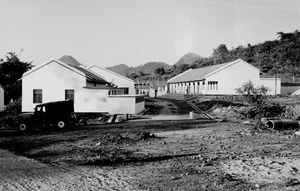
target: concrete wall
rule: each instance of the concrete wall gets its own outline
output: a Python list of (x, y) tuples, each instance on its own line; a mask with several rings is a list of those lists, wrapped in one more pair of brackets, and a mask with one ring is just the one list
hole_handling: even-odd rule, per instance
[(36, 104), (33, 103), (33, 89), (42, 89), (42, 102), (59, 101), (65, 99), (65, 89), (74, 89), (75, 93), (74, 100), (74, 106), (75, 112), (107, 112), (108, 107), (107, 102), (108, 89), (90, 89), (86, 88), (86, 80), (85, 76), (78, 73), (72, 71), (66, 67), (60, 65), (54, 61), (53, 61), (41, 68), (27, 75), (22, 78), (22, 112), (32, 112)]
[[(268, 94), (273, 95), (277, 94), (281, 94), (281, 79), (279, 78), (277, 78), (277, 82), (275, 78), (260, 78), (260, 82), (259, 86), (263, 86), (262, 85), (268, 88), (269, 89)], [(275, 85), (276, 83), (276, 87)]]
[(4, 110), (4, 91), (2, 87), (0, 85), (0, 112)]
[(132, 95), (110, 95), (112, 96), (108, 96), (108, 104), (110, 105), (109, 109), (109, 113), (120, 114), (127, 114), (125, 113), (132, 114), (137, 114), (144, 110), (145, 108), (145, 103), (144, 101), (137, 103), (136, 102), (136, 97), (142, 97), (144, 96)]
[[(259, 75), (259, 70), (242, 61), (239, 62), (234, 64), (207, 77), (205, 81), (204, 95), (205, 94), (236, 94), (236, 93), (235, 89), (240, 87), (245, 83), (248, 81), (252, 81), (255, 85), (260, 83)], [(213, 81), (218, 82), (217, 89), (213, 90), (208, 89), (208, 83)]]
[(124, 88), (128, 87), (129, 89), (129, 95), (133, 95), (136, 94), (134, 85), (134, 81), (121, 75), (111, 71), (110, 70), (101, 68), (97, 66), (93, 66), (89, 68), (89, 69), (101, 76), (107, 81), (110, 82), (112, 82), (118, 86), (118, 88)]

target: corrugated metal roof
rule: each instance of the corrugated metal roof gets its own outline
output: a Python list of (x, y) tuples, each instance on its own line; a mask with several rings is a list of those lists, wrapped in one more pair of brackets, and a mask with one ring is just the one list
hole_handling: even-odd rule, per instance
[(168, 79), (168, 83), (186, 82), (193, 81), (197, 81), (205, 79), (206, 75), (223, 67), (237, 61), (238, 60), (232, 62), (228, 62), (226, 63), (215, 65), (209, 66), (195, 69), (191, 69), (184, 72), (174, 77), (169, 80)]
[(65, 55), (58, 60), (60, 61), (78, 70), (79, 70), (85, 74), (87, 80), (93, 82), (104, 83), (108, 83), (104, 78), (99, 75), (96, 74), (92, 71), (87, 68), (79, 62), (73, 57), (69, 55)]
[(95, 74), (91, 71), (88, 69), (81, 66), (73, 65), (67, 63), (68, 65), (77, 69), (78, 70), (79, 70), (85, 74), (88, 81), (102, 83), (109, 83), (106, 80)]

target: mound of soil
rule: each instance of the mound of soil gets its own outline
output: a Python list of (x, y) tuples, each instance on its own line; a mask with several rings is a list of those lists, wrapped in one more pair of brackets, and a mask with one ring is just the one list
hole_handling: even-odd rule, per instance
[(204, 111), (207, 111), (213, 108), (214, 107), (230, 107), (228, 106), (238, 107), (245, 106), (245, 104), (236, 102), (229, 101), (223, 100), (207, 100), (209, 101), (205, 101), (197, 103), (196, 104), (197, 107)]
[(155, 138), (155, 136), (154, 134), (150, 134), (150, 132), (122, 132), (120, 133), (116, 133), (112, 134), (108, 133), (106, 137), (105, 137), (109, 142), (117, 144), (121, 144), (128, 143), (126, 144), (133, 143), (140, 141), (144, 141), (153, 138)]
[(100, 166), (116, 164), (126, 162), (132, 160), (134, 157), (135, 159), (134, 152), (122, 148), (114, 147), (100, 147), (96, 146), (92, 147), (79, 147), (75, 145), (70, 145), (70, 151), (68, 151), (72, 154), (67, 158), (63, 159), (63, 161), (80, 165), (100, 165)]

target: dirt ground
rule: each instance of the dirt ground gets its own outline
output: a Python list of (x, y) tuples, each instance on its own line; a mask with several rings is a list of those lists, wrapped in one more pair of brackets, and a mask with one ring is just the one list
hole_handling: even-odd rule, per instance
[[(135, 121), (116, 124), (83, 126), (63, 131), (50, 131), (46, 130), (22, 134), (14, 132), (0, 132), (0, 190), (300, 190), (300, 136), (294, 135), (294, 130), (276, 131), (256, 131), (253, 125), (234, 122), (213, 122), (209, 120), (179, 120), (161, 121)], [(184, 111), (179, 104), (173, 103), (179, 110)]]

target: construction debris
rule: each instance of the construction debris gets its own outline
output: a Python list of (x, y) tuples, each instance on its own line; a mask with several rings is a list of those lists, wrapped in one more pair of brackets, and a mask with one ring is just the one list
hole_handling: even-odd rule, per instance
[(277, 130), (282, 129), (297, 129), (299, 128), (299, 124), (298, 121), (292, 121), (276, 120), (268, 120), (265, 124), (268, 128), (277, 129)]

